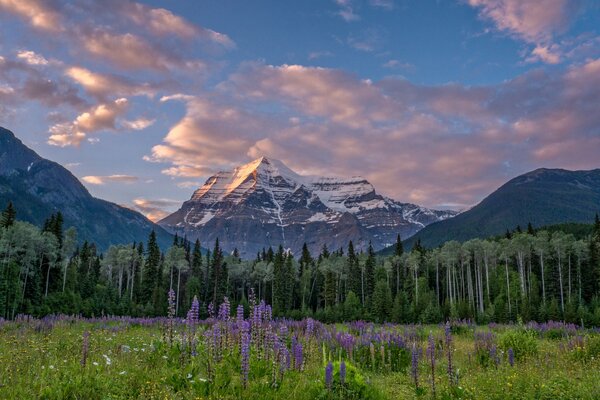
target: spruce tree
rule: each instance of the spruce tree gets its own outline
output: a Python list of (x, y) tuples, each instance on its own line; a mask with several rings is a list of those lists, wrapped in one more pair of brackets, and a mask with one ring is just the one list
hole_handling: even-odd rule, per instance
[(359, 263), (359, 261), (354, 249), (353, 242), (349, 240), (348, 249), (347, 263), (348, 277), (348, 289), (356, 295), (362, 295), (361, 274), (361, 269)]
[(397, 235), (396, 243), (394, 249), (394, 255), (400, 257), (404, 252), (403, 246), (400, 234)]
[(16, 219), (16, 211), (14, 207), (12, 202), (9, 202), (6, 208), (2, 213), (0, 217), (0, 227), (5, 228), (7, 228), (11, 226), (15, 223)]
[(367, 303), (371, 299), (375, 286), (375, 268), (376, 260), (374, 250), (372, 244), (373, 243), (369, 243), (367, 254), (367, 258), (365, 264), (364, 280), (365, 292), (365, 296)]
[(280, 245), (277, 252), (274, 257), (273, 266), (273, 291), (272, 295), (273, 299), (273, 308), (276, 313), (280, 313), (285, 311), (286, 305), (286, 288), (285, 257), (282, 245)]
[(160, 283), (159, 275), (159, 267), (161, 255), (157, 242), (156, 232), (153, 230), (150, 234), (147, 247), (147, 257), (145, 261), (142, 288), (142, 300), (144, 303), (153, 302), (153, 297)]

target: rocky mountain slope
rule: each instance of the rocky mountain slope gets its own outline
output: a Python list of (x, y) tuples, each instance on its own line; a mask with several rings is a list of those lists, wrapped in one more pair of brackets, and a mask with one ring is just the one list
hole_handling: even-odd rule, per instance
[(171, 235), (136, 211), (93, 197), (81, 183), (66, 169), (57, 163), (44, 159), (17, 139), (11, 131), (0, 127), (0, 208), (4, 208), (8, 202), (12, 201), (17, 209), (17, 218), (39, 226), (53, 213), (59, 211), (63, 214), (65, 227), (73, 226), (77, 229), (79, 239), (95, 242), (102, 250), (113, 244), (146, 241), (152, 229), (156, 230), (159, 243), (166, 248), (172, 241)]
[(221, 172), (209, 178), (203, 186), (194, 192), (190, 200), (186, 201), (179, 210), (158, 222), (170, 232), (185, 235), (191, 239), (199, 238), (202, 243), (212, 243), (217, 237), (226, 250), (237, 248), (243, 256), (251, 257), (264, 247), (282, 245), (297, 253), (306, 241), (311, 251), (318, 251), (326, 244), (331, 250), (347, 246), (349, 240), (353, 241), (356, 247), (365, 248), (371, 240), (376, 250), (394, 242), (398, 233), (403, 237), (411, 236), (428, 224), (454, 216), (456, 212), (431, 210), (411, 204), (401, 203), (378, 194), (368, 181), (360, 177), (344, 179), (325, 177), (302, 176), (296, 173), (279, 161), (262, 157), (228, 172)]
[(592, 223), (596, 213), (600, 213), (600, 169), (585, 171), (572, 171), (561, 169), (537, 169), (509, 181), (472, 208), (451, 219), (431, 224), (406, 241), (407, 246), (412, 246), (415, 240), (420, 239), (422, 244), (428, 247), (437, 246), (448, 240), (463, 241), (478, 237), (482, 238), (502, 234), (507, 230), (513, 230), (518, 224), (525, 230), (529, 221), (535, 227), (565, 223)]

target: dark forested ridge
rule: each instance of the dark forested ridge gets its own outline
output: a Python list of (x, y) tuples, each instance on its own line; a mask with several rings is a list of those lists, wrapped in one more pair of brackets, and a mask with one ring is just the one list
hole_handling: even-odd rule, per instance
[(462, 243), (452, 240), (433, 250), (427, 250), (418, 243), (410, 250), (405, 250), (399, 237), (391, 256), (379, 256), (371, 249), (357, 254), (351, 241), (345, 248), (330, 250), (324, 247), (319, 254), (311, 254), (306, 246), (298, 259), (282, 248), (261, 250), (253, 260), (241, 260), (238, 253), (224, 254), (217, 239), (211, 251), (202, 249), (199, 242), (192, 243), (176, 237), (167, 252), (160, 251), (155, 232), (151, 233), (147, 241), (113, 246), (102, 254), (92, 242), (77, 245), (77, 232), (74, 228), (64, 229), (62, 214), (56, 213), (46, 220), (42, 229), (18, 220), (18, 210), (10, 203), (0, 217), (0, 317), (11, 318), (20, 313), (39, 315), (58, 313), (93, 315), (115, 314), (140, 316), (165, 314), (167, 305), (166, 292), (172, 288), (176, 294), (176, 313), (182, 317), (196, 295), (201, 303), (201, 311), (205, 314), (211, 302), (215, 308), (226, 295), (235, 306), (246, 303), (251, 288), (260, 298), (273, 305), (275, 315), (296, 318), (310, 315), (324, 321), (361, 320), (434, 323), (450, 318), (468, 318), (479, 322), (529, 320), (563, 320), (586, 325), (600, 325), (600, 219), (596, 218), (589, 234), (579, 238), (557, 229), (535, 231), (533, 227), (498, 238), (485, 240), (475, 239)]
[(565, 223), (585, 223), (591, 221), (596, 213), (600, 212), (600, 169), (585, 171), (571, 171), (560, 169), (537, 169), (509, 181), (472, 208), (452, 218), (429, 225), (407, 240), (406, 245), (410, 247), (418, 240), (426, 247), (436, 247), (449, 240), (463, 241), (475, 238), (484, 238), (501, 234), (519, 225), (523, 227), (530, 223), (537, 227)]
[(91, 196), (85, 187), (66, 169), (57, 163), (44, 159), (27, 147), (10, 131), (0, 127), (0, 205), (6, 205), (10, 200), (19, 207), (19, 219), (40, 226), (51, 213), (61, 212), (66, 225), (76, 227), (80, 240), (94, 241), (99, 248), (105, 250), (112, 244), (124, 243), (145, 240), (151, 230), (155, 229), (160, 246), (168, 246), (172, 240), (172, 236), (138, 212)]

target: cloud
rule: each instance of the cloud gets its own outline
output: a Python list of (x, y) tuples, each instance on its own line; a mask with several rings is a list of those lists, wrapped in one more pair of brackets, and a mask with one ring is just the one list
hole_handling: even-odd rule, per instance
[(369, 0), (369, 4), (374, 7), (381, 8), (386, 10), (390, 10), (394, 9), (395, 5), (393, 0)]
[(117, 175), (101, 176), (85, 176), (80, 179), (89, 184), (96, 185), (103, 185), (107, 183), (124, 183), (129, 184), (137, 182), (139, 178), (135, 176), (127, 175), (115, 174)]
[(468, 4), (478, 9), (480, 15), (483, 19), (490, 20), (495, 24), (498, 30), (506, 32), (534, 44), (549, 42), (555, 34), (565, 31), (575, 16), (581, 9), (583, 2), (579, 0), (537, 0), (533, 1), (513, 0), (468, 0)]
[(561, 61), (561, 56), (558, 49), (555, 45), (551, 46), (547, 46), (537, 45), (532, 51), (530, 57), (525, 60), (528, 62), (533, 62), (540, 61), (549, 64), (557, 64)]
[(310, 52), (308, 56), (308, 59), (311, 60), (315, 60), (321, 58), (328, 57), (332, 57), (333, 55), (333, 53), (329, 51), (317, 51), (313, 52)]
[(103, 98), (108, 95), (127, 96), (142, 95), (153, 96), (157, 90), (147, 83), (141, 84), (136, 83), (126, 78), (115, 75), (96, 73), (82, 67), (72, 66), (65, 69), (65, 75), (84, 88), (90, 94)]
[(69, 123), (62, 123), (56, 124), (49, 129), (51, 134), (48, 140), (48, 144), (62, 147), (71, 146), (79, 146), (89, 133), (105, 130), (117, 130), (116, 124), (117, 118), (123, 115), (126, 111), (128, 107), (128, 100), (125, 98), (120, 98), (110, 103), (100, 104), (85, 112), (77, 116), (75, 120)]
[(153, 200), (141, 198), (137, 198), (133, 200), (133, 208), (137, 210), (143, 214), (149, 219), (156, 222), (162, 219), (168, 215), (178, 207), (181, 203), (180, 201), (168, 199), (159, 199)]
[(415, 68), (412, 64), (406, 62), (402, 62), (398, 60), (394, 59), (391, 59), (383, 64), (382, 67), (389, 69), (409, 69), (411, 70)]
[(174, 35), (186, 39), (190, 39), (197, 38), (220, 45), (226, 48), (231, 48), (235, 47), (235, 43), (226, 35), (206, 28), (200, 27), (187, 21), (183, 18), (174, 14), (170, 11), (162, 8), (152, 8), (142, 4), (129, 1), (117, 1), (116, 4), (121, 10), (124, 16), (139, 26), (148, 30), (158, 36)]
[(46, 65), (49, 63), (47, 59), (31, 50), (22, 50), (17, 53), (17, 57), (26, 61), (28, 64), (33, 65)]
[(383, 42), (382, 34), (379, 30), (375, 29), (368, 29), (361, 32), (357, 35), (352, 35), (348, 37), (347, 42), (350, 46), (357, 50), (367, 52), (372, 52), (380, 48)]
[(183, 181), (178, 183), (177, 182), (177, 187), (184, 189), (198, 188), (199, 187), (203, 184), (202, 183), (198, 181)]
[(182, 58), (174, 52), (161, 47), (155, 42), (151, 42), (138, 35), (131, 33), (116, 34), (100, 28), (90, 30), (84, 30), (80, 35), (82, 46), (90, 55), (123, 69), (130, 70), (149, 69), (159, 71), (166, 71), (172, 68), (187, 68), (191, 67), (200, 68), (204, 68), (204, 63), (199, 60), (190, 60)]
[(156, 120), (155, 119), (139, 118), (139, 119), (128, 121), (123, 121), (122, 124), (124, 127), (133, 130), (143, 130), (149, 127), (154, 124)]
[(340, 70), (292, 65), (247, 64), (234, 74), (209, 97), (173, 96), (187, 103), (186, 116), (170, 129), (163, 143), (153, 148), (151, 160), (171, 164), (163, 172), (168, 175), (200, 178), (250, 159), (265, 155), (282, 160), (295, 170), (309, 174), (346, 176), (365, 175), (383, 193), (398, 199), (431, 206), (443, 204), (471, 205), (515, 175), (540, 167), (598, 168), (600, 115), (592, 108), (600, 102), (600, 58), (568, 68), (567, 72), (535, 70), (496, 85), (466, 86), (457, 83), (438, 86), (417, 85), (405, 79), (391, 78), (373, 82)]
[(360, 16), (357, 14), (355, 12), (352, 0), (334, 0), (335, 4), (339, 7), (339, 10), (335, 13), (347, 22), (351, 22), (360, 20)]
[(28, 21), (31, 26), (42, 31), (55, 32), (59, 32), (64, 30), (61, 13), (57, 7), (52, 7), (56, 4), (50, 1), (40, 0), (0, 0), (0, 8), (8, 12), (18, 16)]
[(187, 109), (186, 114), (179, 122), (172, 127), (162, 143), (153, 147), (151, 155), (144, 158), (148, 161), (173, 163), (171, 167), (162, 171), (166, 174), (172, 176), (197, 177), (211, 173), (222, 167), (227, 168), (233, 164), (240, 154), (244, 154), (254, 141), (263, 131), (265, 126), (260, 119), (238, 107), (231, 106), (224, 103), (220, 104), (203, 97), (197, 97), (186, 95), (176, 95), (161, 99), (162, 101), (179, 100), (184, 101)]

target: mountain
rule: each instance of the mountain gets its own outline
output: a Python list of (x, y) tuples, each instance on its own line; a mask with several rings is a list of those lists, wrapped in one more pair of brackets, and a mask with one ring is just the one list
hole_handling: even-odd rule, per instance
[(100, 249), (106, 249), (112, 244), (120, 244), (142, 241), (146, 242), (152, 229), (156, 229), (158, 242), (164, 248), (172, 243), (171, 235), (139, 213), (113, 203), (92, 197), (85, 187), (66, 169), (57, 163), (44, 159), (17, 139), (11, 131), (0, 127), (0, 207), (3, 208), (10, 200), (15, 204), (18, 219), (40, 226), (53, 213), (59, 211), (63, 214), (65, 227), (76, 227), (80, 241), (86, 240), (96, 243)]
[(408, 237), (430, 223), (454, 216), (453, 211), (436, 211), (405, 203), (401, 203), (380, 195), (368, 181), (360, 177), (342, 179), (327, 177), (301, 176), (290, 169), (280, 161), (263, 157), (230, 171), (220, 172), (208, 179), (179, 210), (158, 222), (170, 232), (185, 235), (194, 241), (197, 237), (203, 243), (211, 243), (218, 237), (223, 248), (230, 251), (237, 247), (242, 256), (252, 257), (265, 247), (282, 245), (298, 254), (305, 241), (312, 252), (319, 252), (324, 244), (330, 249), (345, 248), (351, 239), (358, 249), (364, 249), (371, 240), (376, 250), (395, 242), (397, 234)]
[(571, 171), (560, 169), (537, 169), (509, 181), (472, 208), (451, 219), (431, 224), (406, 241), (406, 246), (411, 246), (418, 238), (425, 247), (435, 247), (449, 240), (465, 241), (477, 237), (481, 238), (504, 234), (507, 229), (512, 230), (519, 224), (525, 230), (529, 221), (535, 227), (565, 223), (592, 223), (596, 213), (600, 213), (600, 169), (585, 171)]

